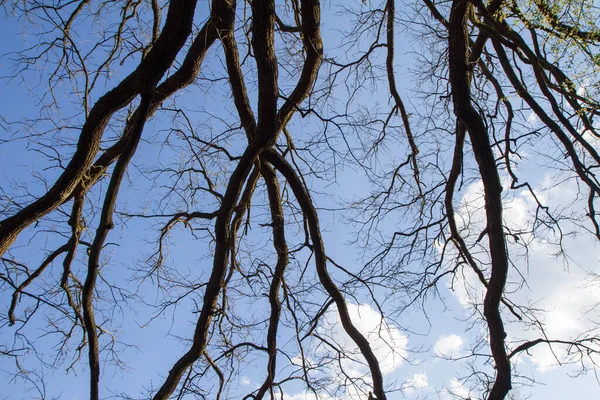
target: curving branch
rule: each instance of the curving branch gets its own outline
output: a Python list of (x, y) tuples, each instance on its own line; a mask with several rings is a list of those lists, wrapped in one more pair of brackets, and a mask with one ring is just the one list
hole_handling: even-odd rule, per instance
[(510, 362), (506, 354), (505, 339), (506, 335), (500, 310), (500, 305), (506, 283), (508, 268), (508, 257), (502, 217), (502, 188), (495, 159), (486, 128), (481, 117), (471, 104), (470, 84), (471, 68), (469, 64), (467, 23), (470, 4), (468, 0), (453, 0), (449, 22), (448, 34), (449, 64), (449, 71), (454, 111), (459, 123), (464, 125), (469, 135), (484, 188), (485, 205), (491, 262), (491, 274), (484, 301), (484, 313), (488, 326), (491, 352), (496, 366), (496, 379), (488, 395), (489, 400), (503, 400), (512, 387)]
[(276, 370), (276, 360), (278, 351), (277, 342), (277, 336), (281, 311), (281, 301), (279, 297), (279, 293), (282, 285), (284, 275), (289, 259), (288, 248), (285, 236), (283, 208), (282, 209), (279, 184), (275, 172), (267, 165), (263, 163), (261, 166), (261, 174), (265, 182), (267, 188), (271, 215), (271, 221), (273, 240), (273, 245), (277, 254), (277, 261), (271, 282), (269, 293), (270, 313), (269, 323), (267, 335), (268, 358), (267, 371), (267, 376), (254, 398), (256, 400), (262, 400), (268, 390), (271, 392), (271, 397), (273, 397), (273, 386)]
[(394, 65), (394, 58), (395, 34), (394, 30), (395, 22), (395, 0), (387, 0), (386, 6), (387, 18), (387, 42), (386, 46), (387, 50), (386, 65), (389, 89), (395, 104), (393, 108), (392, 113), (400, 111), (401, 116), (409, 145), (411, 150), (411, 159), (414, 177), (420, 196), (424, 195), (423, 194), (420, 181), (417, 157), (419, 150), (414, 139), (408, 114), (403, 101), (397, 89), (395, 78)]
[(378, 400), (385, 400), (386, 396), (383, 383), (383, 378), (378, 361), (372, 350), (368, 341), (353, 324), (350, 317), (345, 299), (331, 278), (327, 270), (327, 260), (318, 220), (318, 215), (311, 198), (305, 187), (291, 165), (282, 157), (273, 151), (264, 153), (264, 160), (268, 161), (279, 172), (285, 177), (297, 200), (307, 221), (314, 252), (315, 252), (315, 264), (321, 284), (336, 304), (343, 328), (349, 336), (359, 348), (369, 367), (373, 381), (373, 392)]
[(134, 154), (141, 137), (151, 104), (152, 92), (141, 94), (140, 111), (134, 127), (134, 132), (117, 162), (107, 189), (97, 230), (89, 254), (88, 269), (82, 292), (82, 298), (83, 318), (88, 339), (90, 375), (90, 399), (95, 400), (99, 398), (99, 386), (100, 373), (99, 348), (97, 326), (94, 315), (93, 294), (100, 268), (100, 258), (104, 244), (109, 232), (114, 226), (113, 215), (120, 186), (128, 165)]
[(62, 174), (48, 192), (12, 216), (0, 222), (0, 255), (4, 254), (22, 231), (29, 225), (58, 207), (69, 197), (91, 166), (98, 151), (104, 130), (113, 114), (127, 105), (139, 94), (153, 90), (173, 61), (191, 32), (196, 0), (183, 0), (170, 3), (169, 10), (162, 32), (153, 47), (135, 70), (115, 87), (100, 98), (92, 108), (82, 128), (76, 150)]

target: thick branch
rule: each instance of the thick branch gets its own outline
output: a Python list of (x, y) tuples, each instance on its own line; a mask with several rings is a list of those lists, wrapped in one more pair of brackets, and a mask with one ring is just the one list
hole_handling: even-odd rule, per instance
[(505, 333), (500, 308), (508, 270), (508, 259), (502, 219), (502, 188), (492, 148), (486, 128), (481, 117), (471, 104), (470, 83), (471, 67), (468, 63), (469, 58), (468, 49), (467, 13), (469, 5), (468, 0), (454, 0), (449, 22), (449, 69), (454, 111), (460, 123), (464, 124), (468, 132), (483, 183), (490, 255), (492, 267), (489, 282), (484, 301), (484, 313), (488, 326), (490, 338), (490, 347), (497, 371), (496, 379), (488, 396), (488, 400), (500, 400), (505, 398), (511, 388), (511, 368), (505, 346)]
[(279, 298), (279, 294), (283, 279), (285, 270), (289, 259), (287, 242), (285, 237), (283, 207), (282, 209), (279, 184), (275, 172), (267, 164), (261, 164), (261, 173), (265, 181), (267, 187), (271, 217), (271, 224), (272, 228), (273, 242), (277, 255), (277, 262), (271, 282), (269, 294), (269, 300), (271, 309), (267, 337), (267, 344), (269, 356), (267, 368), (267, 376), (255, 396), (255, 400), (262, 400), (267, 391), (272, 389), (276, 371), (277, 343), (277, 335), (281, 310), (281, 302)]
[(143, 94), (141, 101), (141, 112), (138, 116), (135, 126), (135, 134), (131, 136), (125, 150), (118, 160), (114, 170), (106, 193), (99, 223), (94, 240), (90, 249), (87, 275), (82, 292), (82, 298), (83, 316), (88, 339), (90, 374), (90, 399), (95, 400), (99, 399), (99, 388), (100, 368), (97, 329), (94, 315), (93, 294), (100, 267), (100, 257), (104, 243), (109, 231), (114, 225), (112, 218), (120, 186), (129, 162), (134, 154), (141, 137), (151, 102), (151, 94)]
[(291, 165), (282, 157), (273, 151), (264, 153), (264, 159), (270, 163), (285, 177), (297, 200), (307, 220), (315, 255), (315, 263), (320, 282), (329, 295), (335, 302), (344, 329), (360, 350), (369, 367), (373, 381), (373, 390), (377, 399), (382, 400), (386, 399), (383, 383), (383, 379), (379, 363), (372, 350), (368, 341), (353, 324), (350, 317), (345, 299), (331, 278), (327, 270), (327, 260), (318, 219), (318, 215), (311, 198), (305, 187)]
[(128, 104), (139, 94), (154, 88), (172, 63), (191, 32), (196, 0), (181, 0), (170, 3), (168, 15), (162, 33), (148, 54), (136, 69), (118, 85), (100, 98), (92, 108), (80, 134), (76, 151), (62, 174), (47, 193), (12, 216), (0, 222), (0, 255), (4, 254), (22, 231), (32, 223), (61, 205), (71, 194), (91, 165), (98, 151), (104, 130), (113, 114)]
[(223, 287), (227, 268), (227, 262), (231, 249), (231, 237), (230, 222), (245, 181), (250, 173), (252, 167), (260, 153), (275, 143), (277, 130), (277, 101), (278, 97), (277, 74), (277, 66), (274, 47), (275, 6), (273, 1), (254, 1), (252, 5), (253, 19), (253, 31), (252, 44), (255, 54), (258, 73), (258, 118), (257, 131), (231, 176), (215, 224), (215, 247), (212, 272), (207, 284), (200, 315), (197, 322), (191, 348), (176, 362), (159, 391), (155, 394), (154, 399), (166, 400), (175, 389), (184, 373), (206, 350), (208, 333), (219, 295)]

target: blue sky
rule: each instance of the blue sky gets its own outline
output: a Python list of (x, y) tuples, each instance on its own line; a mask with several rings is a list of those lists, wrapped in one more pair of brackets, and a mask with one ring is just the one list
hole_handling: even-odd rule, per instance
[[(459, 379), (469, 375), (468, 359), (461, 359), (480, 341), (485, 352), (485, 325), (472, 321), (473, 303), (481, 303), (481, 289), (467, 270), (453, 281), (440, 282), (438, 296), (429, 296), (422, 306), (397, 313), (403, 298), (383, 291), (376, 295), (390, 318), (382, 325), (377, 312), (364, 290), (356, 290), (349, 302), (354, 323), (367, 335), (381, 360), (386, 382), (396, 381), (406, 390), (390, 394), (389, 398), (448, 398), (450, 391), (466, 397), (470, 387)], [(132, 280), (147, 271), (160, 223), (154, 220), (120, 218), (108, 241), (120, 245), (106, 247), (106, 278), (118, 282), (128, 282), (128, 289), (138, 296), (100, 315), (119, 321), (111, 325), (120, 338), (115, 350), (126, 367), (120, 370), (110, 366), (103, 369), (101, 383), (103, 397), (122, 393), (143, 399), (147, 389), (160, 385), (170, 366), (185, 350), (195, 322), (197, 293), (162, 311), (153, 307), (179, 293), (158, 288), (156, 279), (147, 279), (139, 285)], [(598, 310), (590, 308), (600, 301), (600, 284), (590, 284), (589, 275), (598, 265), (598, 244), (567, 221), (563, 229), (575, 232), (564, 241), (568, 257), (557, 257), (552, 235), (526, 238), (530, 243), (527, 262), (520, 246), (510, 245), (515, 264), (509, 279), (509, 299), (548, 310), (544, 315), (547, 334), (568, 339), (597, 326)], [(351, 204), (371, 191), (363, 171), (349, 157), (333, 169), (318, 170), (321, 179), (308, 178), (319, 213), (328, 255), (351, 271), (356, 271), (372, 254), (360, 246), (366, 237), (356, 237), (357, 225), (349, 221), (353, 215)], [(161, 112), (146, 125), (145, 139), (135, 157), (117, 209), (122, 213), (151, 213), (159, 209), (171, 212), (181, 204), (163, 199), (169, 175), (146, 178), (152, 169), (184, 163), (185, 146), (173, 136), (174, 148), (161, 145), (171, 126), (181, 127), (182, 121), (167, 111)], [(45, 190), (42, 178), (51, 183), (60, 171), (46, 168), (52, 164), (34, 143), (23, 136), (46, 129), (52, 124), (45, 122), (36, 125), (22, 124), (0, 125), (0, 139), (14, 139), (0, 144), (0, 188), (15, 195), (38, 194)], [(539, 382), (531, 387), (516, 388), (514, 398), (555, 399), (596, 397), (600, 390), (593, 371), (573, 379), (577, 366), (555, 367), (556, 360), (546, 348), (535, 349), (515, 362), (518, 372)], [(201, 80), (198, 87), (191, 88), (173, 105), (185, 109), (200, 133), (218, 132), (235, 118), (233, 104), (228, 99), (226, 82), (207, 83)], [(534, 145), (522, 149), (528, 160), (521, 162), (520, 171), (538, 191), (552, 210), (571, 210), (581, 217), (582, 203), (573, 180), (566, 180), (558, 187), (553, 184), (569, 177), (544, 168), (544, 149)], [(37, 117), (40, 104), (48, 100), (44, 79), (48, 65), (35, 65), (40, 69), (12, 79), (0, 78), (0, 115), (10, 122)], [(170, 236), (167, 263), (177, 274), (174, 279), (201, 281), (210, 272), (212, 248), (204, 232), (195, 240), (184, 227), (177, 227)], [(54, 369), (43, 367), (48, 395), (68, 399), (85, 399), (88, 391), (86, 361), (80, 361), (67, 374), (65, 362)], [(5, 38), (0, 44), (0, 76), (7, 77), (15, 70), (11, 52), (36, 42), (36, 27), (8, 16), (0, 24), (0, 35)], [(409, 96), (416, 84), (416, 52), (424, 51), (416, 41), (397, 44), (397, 80), (410, 112), (419, 115), (420, 100)], [(455, 196), (455, 207), (462, 221), (470, 220), (470, 241), (476, 240), (483, 209), (480, 181), (472, 179)], [(326, 53), (339, 55), (341, 33), (353, 27), (338, 7), (325, 5), (323, 29)], [(519, 190), (505, 198), (505, 223), (516, 230), (526, 228), (535, 209), (531, 197)], [(26, 232), (17, 243), (13, 254), (35, 265), (47, 250), (61, 241), (56, 236)], [(29, 382), (10, 378), (15, 366), (10, 359), (0, 359), (0, 372), (7, 383), (0, 398), (37, 398)], [(258, 386), (264, 374), (264, 358), (254, 357), (234, 380), (231, 397)], [(378, 106), (388, 107), (387, 85), (383, 80), (359, 93), (360, 101), (354, 110), (357, 114)], [(55, 92), (64, 125), (81, 123), (82, 114), (73, 104), (72, 86), (62, 85)], [(378, 152), (374, 175), (407, 156), (393, 140), (403, 136), (399, 128)], [(45, 359), (53, 359), (56, 349), (52, 337), (41, 336), (49, 322), (40, 316), (25, 329), (28, 335), (35, 338)], [(268, 243), (264, 205), (256, 201), (247, 247)], [(352, 351), (333, 309), (327, 312), (318, 332)], [(319, 133), (323, 126), (317, 122), (295, 119), (289, 127), (300, 143)], [(378, 223), (382, 241), (406, 222), (405, 216), (392, 213)], [(537, 338), (535, 333), (514, 322), (507, 322), (508, 342)], [(203, 67), (203, 77), (222, 74), (219, 47), (211, 51)], [(240, 300), (237, 311), (266, 316), (267, 300), (246, 304)], [(310, 399), (301, 384), (284, 385), (286, 400)], [(74, 128), (41, 138), (48, 144), (69, 142), (77, 133)], [(114, 85), (130, 65), (126, 63), (107, 82), (102, 81), (91, 97)], [(15, 328), (4, 325), (0, 331), (0, 343), (10, 343)], [(290, 223), (286, 233), (295, 242), (302, 240), (302, 229)], [(23, 365), (38, 369), (41, 363), (30, 353)], [(344, 366), (359, 375), (365, 373), (364, 366), (350, 362)], [(289, 331), (283, 330), (279, 341), (293, 346)], [(196, 201), (203, 211), (212, 211), (216, 203)], [(279, 366), (283, 371), (295, 362), (281, 357)], [(106, 182), (90, 194), (91, 199), (99, 199)], [(7, 307), (11, 293), (3, 289), (0, 300)], [(532, 129), (539, 123), (530, 115), (522, 116)], [(316, 346), (311, 349), (317, 356), (327, 356), (326, 349)], [(347, 276), (331, 268), (336, 279), (341, 283)], [(240, 150), (240, 141), (230, 140), (231, 151)], [(325, 150), (312, 161), (320, 169), (319, 156), (329, 157)], [(222, 184), (227, 175), (215, 173), (215, 180)], [(335, 378), (340, 373), (333, 366), (326, 372)], [(307, 260), (307, 254), (298, 254), (298, 265)], [(332, 143), (343, 145), (342, 138), (333, 136)], [(67, 157), (71, 149), (62, 146), (59, 150)], [(420, 269), (419, 260), (413, 260), (410, 268)], [(340, 93), (332, 109), (344, 102)], [(94, 214), (88, 222), (92, 228), (98, 216)], [(358, 145), (360, 138), (353, 138), (349, 146)], [(383, 339), (372, 334), (381, 328)], [(256, 199), (264, 198), (264, 191), (258, 191)], [(90, 40), (82, 35), (82, 47)], [(423, 160), (432, 155), (425, 150)], [(519, 273), (528, 278), (525, 285)], [(557, 349), (557, 358), (565, 356)]]

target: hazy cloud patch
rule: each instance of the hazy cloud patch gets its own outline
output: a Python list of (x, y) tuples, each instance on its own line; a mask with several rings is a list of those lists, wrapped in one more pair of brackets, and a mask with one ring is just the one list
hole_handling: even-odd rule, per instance
[(434, 354), (439, 357), (446, 358), (453, 358), (459, 356), (463, 346), (464, 342), (463, 338), (455, 334), (439, 337), (434, 346)]

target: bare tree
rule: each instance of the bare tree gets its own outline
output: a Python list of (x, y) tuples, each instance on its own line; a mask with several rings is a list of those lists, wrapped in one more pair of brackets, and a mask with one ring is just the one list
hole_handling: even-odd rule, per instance
[[(425, 298), (449, 277), (453, 288), (466, 285), (470, 291), (482, 291), (484, 296), (473, 298), (474, 321), (480, 319), (486, 324), (487, 336), (473, 348), (470, 378), (482, 398), (505, 399), (514, 384), (522, 385), (527, 379), (515, 373), (511, 361), (523, 352), (540, 345), (561, 348), (565, 356), (555, 356), (557, 363), (579, 363), (582, 372), (596, 367), (598, 338), (596, 327), (570, 339), (548, 338), (540, 309), (510, 299), (518, 295), (507, 291), (509, 276), (517, 277), (516, 285), (522, 288), (526, 281), (519, 258), (528, 254), (531, 243), (537, 240), (553, 241), (557, 253), (564, 254), (563, 240), (569, 233), (582, 230), (598, 238), (596, 205), (597, 181), (592, 171), (597, 167), (596, 150), (595, 101), (591, 95), (598, 70), (589, 50), (598, 46), (592, 38), (597, 30), (597, 9), (593, 5), (568, 2), (538, 2), (530, 3), (493, 1), (488, 4), (475, 1), (432, 2), (427, 0), (413, 10), (402, 23), (409, 31), (416, 26), (424, 43), (430, 44), (431, 53), (423, 56), (419, 75), (427, 83), (421, 84), (424, 107), (414, 107), (418, 115), (409, 129), (405, 110), (400, 114), (412, 149), (409, 159), (415, 155), (413, 143), (423, 142), (419, 163), (392, 163), (389, 172), (373, 174), (373, 182), (381, 188), (355, 204), (358, 225), (366, 245), (375, 248), (375, 255), (366, 265), (361, 276), (386, 275), (381, 281), (401, 281), (404, 289), (401, 293), (404, 304), (411, 305)], [(577, 190), (567, 209), (546, 205), (543, 192), (528, 181), (533, 178), (520, 166), (526, 163), (528, 151), (537, 151), (547, 163), (546, 168), (565, 184), (574, 180)], [(535, 205), (526, 225), (515, 231), (503, 214), (504, 204), (525, 191)], [(457, 189), (474, 183), (482, 185), (482, 209), (461, 205), (458, 214), (454, 197)], [(540, 338), (507, 342), (506, 321), (537, 332)], [(366, 13), (357, 14), (361, 29), (380, 30), (384, 23), (383, 12), (373, 11), (362, 21)], [(387, 220), (400, 212), (408, 225), (390, 232), (388, 241), (376, 239)], [(400, 105), (393, 83), (389, 48), (387, 68), (392, 98)], [(378, 33), (360, 62), (375, 58), (371, 52), (381, 39)], [(469, 269), (477, 282), (465, 282), (465, 269)], [(494, 368), (491, 374), (476, 360), (483, 360)], [(589, 32), (581, 26), (583, 19), (590, 28)], [(388, 15), (387, 30), (394, 21)], [(540, 121), (532, 129), (530, 120)], [(390, 122), (388, 117), (383, 125), (384, 130)], [(388, 4), (384, 11), (394, 11)], [(481, 350), (489, 345), (489, 353)], [(451, 159), (449, 168), (443, 166)]]
[[(117, 333), (122, 318), (143, 303), (152, 305), (148, 325), (180, 308), (194, 311), (194, 321), (187, 334), (174, 329), (184, 348), (171, 365), (161, 365), (163, 381), (144, 395), (153, 398), (284, 398), (286, 385), (297, 381), (316, 398), (387, 398), (407, 386), (388, 381), (372, 335), (357, 328), (354, 302), (372, 304), (381, 318), (374, 331), (390, 352), (405, 357), (387, 338), (404, 312), (416, 308), (426, 311), (426, 302), (447, 286), (473, 294), (471, 323), (486, 329), (467, 357), (474, 396), (493, 400), (508, 398), (513, 387), (526, 383), (512, 361), (538, 345), (563, 350), (556, 363), (579, 363), (582, 371), (594, 367), (600, 350), (596, 326), (576, 337), (548, 337), (540, 310), (515, 298), (527, 280), (520, 263), (536, 240), (550, 241), (563, 254), (565, 237), (574, 230), (600, 240), (597, 204), (600, 187), (595, 171), (600, 163), (597, 144), (599, 11), (592, 3), (573, 1), (432, 0), (341, 3), (343, 20), (352, 22), (336, 44), (334, 30), (322, 34), (321, 3), (313, 0), (267, 1), (163, 1), (83, 2), (1, 2), (5, 11), (33, 23), (36, 45), (14, 54), (16, 80), (41, 76), (39, 117), (0, 124), (9, 134), (0, 144), (24, 143), (41, 155), (48, 170), (40, 175), (42, 185), (7, 184), (1, 188), (0, 252), (2, 256), (3, 330), (10, 330), (12, 340), (0, 346), (1, 354), (14, 361), (14, 375), (32, 382), (39, 397), (46, 397), (43, 376), (27, 367), (26, 352), (36, 353), (44, 367), (72, 369), (82, 363), (89, 371), (91, 400), (106, 396), (100, 379), (105, 368), (122, 365), (123, 344)], [(361, 265), (345, 266), (328, 253), (320, 220), (325, 202), (313, 185), (334, 183), (347, 165), (369, 181), (368, 195), (335, 201), (356, 230), (356, 242), (366, 255)], [(549, 172), (577, 189), (567, 208), (551, 207), (522, 165), (535, 150)], [(141, 246), (130, 280), (109, 255), (118, 239), (114, 227), (138, 227), (152, 241)], [(507, 202), (526, 191), (534, 210), (518, 230), (507, 221)], [(241, 371), (253, 364), (262, 365), (262, 382), (252, 390), (236, 384)], [(480, 205), (469, 208), (455, 199), (460, 188), (481, 185)], [(398, 60), (398, 48), (410, 42), (421, 50), (408, 67)], [(340, 343), (325, 330), (332, 315), (352, 344)], [(397, 77), (412, 68), (419, 82), (411, 88)], [(533, 330), (538, 337), (521, 339), (506, 327)], [(191, 253), (202, 269), (177, 262)], [(185, 254), (176, 255), (177, 243), (186, 243)], [(31, 333), (42, 325), (43, 341)], [(54, 345), (54, 356), (42, 354)]]

